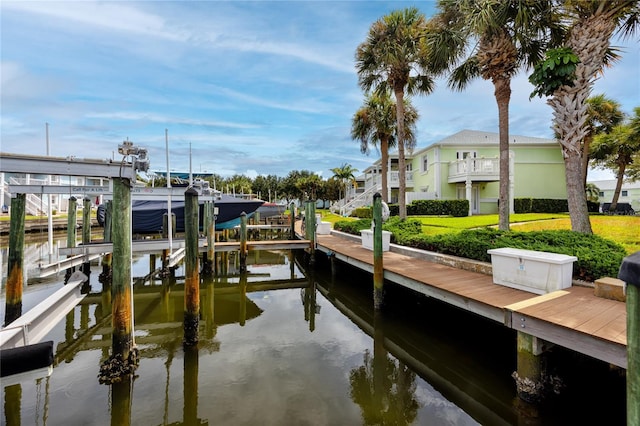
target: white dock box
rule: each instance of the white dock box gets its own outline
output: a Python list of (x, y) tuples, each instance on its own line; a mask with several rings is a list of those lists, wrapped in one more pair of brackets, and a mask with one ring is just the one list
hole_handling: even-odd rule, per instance
[(321, 214), (316, 214), (316, 233), (322, 235), (327, 235), (331, 233), (331, 224), (330, 222), (322, 221), (321, 218)]
[(578, 257), (561, 254), (511, 248), (488, 249), (491, 259), (494, 283), (538, 294), (543, 294), (570, 287), (572, 282), (573, 263)]
[[(373, 250), (374, 239), (372, 230), (366, 229), (368, 230), (361, 230), (362, 247), (366, 249)], [(390, 243), (391, 232), (387, 231), (382, 231), (382, 252), (389, 251)]]

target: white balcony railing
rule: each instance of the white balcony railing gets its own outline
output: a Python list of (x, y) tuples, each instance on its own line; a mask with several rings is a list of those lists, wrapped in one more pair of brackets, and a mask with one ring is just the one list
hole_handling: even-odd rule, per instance
[[(390, 171), (389, 175), (388, 183), (391, 188), (399, 187), (399, 171)], [(413, 186), (413, 176), (411, 172), (406, 172), (405, 177), (405, 182), (406, 186)]]
[(464, 180), (468, 177), (472, 179), (495, 179), (499, 178), (499, 158), (469, 158), (453, 161), (449, 163), (449, 171), (448, 178), (449, 182), (455, 181)]

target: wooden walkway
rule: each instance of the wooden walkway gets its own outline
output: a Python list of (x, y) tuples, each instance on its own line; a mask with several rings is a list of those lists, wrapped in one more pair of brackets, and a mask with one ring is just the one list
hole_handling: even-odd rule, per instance
[[(499, 322), (510, 328), (627, 369), (626, 336), (626, 303), (595, 297), (592, 288), (576, 286), (544, 295), (539, 295), (494, 284), (492, 276), (477, 272), (472, 272), (393, 252), (393, 250), (383, 254), (384, 275), (385, 279), (439, 300)], [(332, 235), (317, 235), (317, 250), (335, 256), (338, 260), (373, 273), (373, 252), (362, 247), (359, 241), (341, 237), (333, 231)]]

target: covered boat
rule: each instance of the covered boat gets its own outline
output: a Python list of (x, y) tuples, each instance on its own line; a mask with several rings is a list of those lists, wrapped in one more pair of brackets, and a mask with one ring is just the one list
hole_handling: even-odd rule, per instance
[[(214, 205), (217, 210), (217, 214), (215, 218), (215, 230), (222, 230), (231, 228), (240, 224), (240, 216), (244, 211), (249, 219), (265, 201), (253, 199), (243, 199), (220, 193), (216, 193)], [(163, 226), (163, 216), (168, 212), (168, 200), (140, 200), (132, 200), (132, 233), (145, 234), (161, 233)], [(171, 205), (172, 212), (176, 217), (176, 232), (184, 232), (184, 200), (172, 200)], [(104, 205), (99, 205), (97, 217), (101, 227), (104, 223)], [(200, 227), (202, 228), (204, 213), (204, 202), (200, 202)]]

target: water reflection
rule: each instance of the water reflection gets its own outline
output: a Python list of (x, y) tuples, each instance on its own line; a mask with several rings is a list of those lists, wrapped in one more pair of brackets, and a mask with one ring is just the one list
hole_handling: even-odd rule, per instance
[(416, 375), (403, 363), (390, 357), (384, 345), (384, 334), (381, 313), (376, 313), (374, 319), (374, 328), (373, 357), (368, 349), (364, 352), (363, 365), (350, 371), (351, 397), (361, 408), (364, 425), (380, 425), (384, 424), (403, 425), (410, 425), (416, 420), (419, 404), (415, 396), (416, 386)]
[[(184, 286), (180, 268), (172, 277), (136, 281), (134, 288), (134, 340), (140, 351), (140, 365), (133, 380), (109, 386), (99, 384), (96, 376), (101, 362), (108, 357), (111, 344), (111, 293), (108, 283), (97, 282), (93, 273), (90, 294), (50, 333), (56, 349), (54, 374), (21, 379), (16, 384), (2, 382), (3, 424), (101, 424), (275, 425), (298, 424), (318, 425), (339, 424), (563, 424), (572, 418), (586, 420), (590, 416), (568, 415), (580, 405), (576, 403), (534, 419), (514, 405), (515, 389), (509, 376), (514, 364), (512, 337), (499, 325), (492, 326), (409, 293), (389, 291), (388, 311), (378, 316), (372, 309), (370, 275), (358, 274), (343, 265), (332, 276), (330, 267), (310, 271), (289, 252), (264, 252), (249, 258), (248, 271), (241, 274), (235, 256), (219, 256), (215, 262), (227, 275), (203, 278), (201, 285), (201, 316), (198, 346), (186, 351), (182, 344), (184, 301)], [(148, 257), (140, 256), (134, 261), (133, 276), (144, 278), (152, 267)], [(619, 405), (609, 405), (609, 424), (625, 424), (619, 417)], [(62, 276), (57, 283), (28, 283), (32, 286), (61, 286)]]

